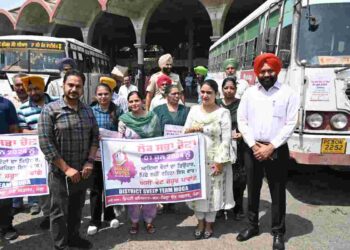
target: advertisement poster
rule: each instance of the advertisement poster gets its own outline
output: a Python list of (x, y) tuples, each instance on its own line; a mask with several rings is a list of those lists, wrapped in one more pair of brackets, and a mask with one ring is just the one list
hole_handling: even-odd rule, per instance
[(100, 143), (101, 148), (105, 190), (106, 206), (116, 205), (166, 203), (174, 203), (202, 199), (206, 199), (205, 180), (205, 161), (204, 138), (199, 134), (189, 134), (180, 136), (162, 137), (148, 139), (132, 140), (113, 138), (103, 138)]
[(44, 156), (39, 147), (38, 135), (32, 135), (14, 134), (12, 135), (0, 135), (0, 199), (16, 197), (45, 195), (49, 193), (48, 182), (47, 183), (48, 168), (47, 163), (44, 158)]

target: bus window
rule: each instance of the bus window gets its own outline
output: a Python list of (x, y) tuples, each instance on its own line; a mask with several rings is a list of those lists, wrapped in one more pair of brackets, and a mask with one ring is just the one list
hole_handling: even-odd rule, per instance
[(264, 52), (274, 53), (276, 49), (276, 39), (279, 21), (280, 11), (280, 9), (274, 11), (269, 15), (268, 20), (267, 28), (265, 32), (265, 45)]
[(60, 59), (65, 57), (65, 52), (61, 50), (62, 51), (56, 50), (58, 51), (52, 50), (45, 50), (41, 49), (39, 50), (30, 50), (30, 67), (31, 71), (35, 72), (50, 71), (58, 71), (58, 65), (57, 67), (56, 62)]
[(0, 49), (0, 57), (4, 58), (0, 61), (0, 70), (7, 71), (17, 72), (24, 71), (28, 71), (28, 54), (26, 50), (20, 51), (22, 50), (16, 49), (11, 49), (3, 48), (5, 49)]
[(245, 68), (250, 69), (253, 67), (253, 61), (256, 54), (256, 43), (257, 39), (254, 39), (246, 43), (247, 45), (245, 60), (244, 64)]
[(291, 41), (292, 25), (289, 25), (281, 29), (280, 43), (279, 48), (278, 55), (281, 59), (283, 63), (283, 67), (286, 68), (289, 66), (290, 61)]
[(239, 59), (239, 68), (242, 68), (244, 64), (245, 54), (245, 44), (240, 44), (237, 48), (237, 56)]

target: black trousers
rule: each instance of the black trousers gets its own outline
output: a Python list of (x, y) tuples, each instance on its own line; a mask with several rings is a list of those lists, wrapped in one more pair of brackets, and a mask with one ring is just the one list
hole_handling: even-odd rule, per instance
[[(102, 211), (105, 206), (103, 200), (103, 177), (102, 166), (101, 162), (95, 162), (93, 171), (92, 176), (92, 185), (90, 191), (90, 204), (91, 218), (90, 225), (93, 225), (99, 227), (101, 226), (101, 219)], [(114, 219), (115, 217), (113, 210), (113, 206), (110, 206), (104, 209), (104, 220), (108, 221)]]
[(248, 217), (249, 221), (252, 226), (258, 226), (259, 222), (259, 210), (260, 192), (262, 185), (263, 178), (265, 172), (272, 201), (271, 213), (272, 221), (271, 225), (273, 234), (284, 234), (285, 232), (286, 197), (286, 187), (287, 173), (289, 161), (289, 152), (287, 144), (285, 144), (275, 150), (277, 151), (273, 160), (268, 160), (260, 162), (256, 160), (251, 149), (246, 144), (246, 149), (244, 153), (244, 159), (247, 172), (248, 196)]
[(235, 204), (235, 206), (233, 210), (234, 213), (243, 213), (243, 197), (246, 186), (247, 179), (246, 176), (246, 172), (244, 162), (244, 149), (245, 147), (243, 142), (238, 140), (237, 145), (237, 158), (236, 162), (232, 165), (233, 175), (233, 192)]
[(5, 232), (6, 232), (7, 229), (12, 226), (12, 222), (13, 218), (12, 213), (12, 198), (7, 198), (9, 199), (0, 199), (0, 231)]
[(85, 201), (85, 197), (87, 185), (83, 181), (76, 184), (69, 183), (67, 191), (67, 184), (65, 176), (63, 174), (55, 172), (49, 172), (49, 181), (51, 198), (50, 215), (51, 236), (54, 242), (54, 249), (68, 249), (68, 242), (79, 236), (79, 232), (81, 221), (82, 211)]

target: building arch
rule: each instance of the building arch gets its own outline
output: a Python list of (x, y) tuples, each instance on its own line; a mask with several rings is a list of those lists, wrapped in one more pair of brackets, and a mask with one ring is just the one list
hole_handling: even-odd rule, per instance
[(21, 30), (34, 32), (41, 33), (46, 33), (48, 30), (50, 25), (51, 19), (52, 10), (48, 3), (42, 0), (28, 0), (22, 4), (17, 17), (15, 26), (17, 30)]
[(8, 11), (1, 9), (0, 10), (0, 35), (12, 35), (16, 33), (15, 28), (15, 19)]
[[(200, 0), (178, 0), (174, 1), (170, 0), (164, 0), (153, 13), (149, 20), (146, 37), (146, 44), (158, 45), (164, 49), (164, 53), (171, 53), (175, 59), (174, 66), (187, 66), (190, 70), (194, 65), (201, 64), (207, 64), (208, 52), (211, 42), (210, 38), (213, 34), (213, 30), (211, 20), (206, 8)], [(154, 61), (155, 67), (157, 62), (155, 59)], [(147, 52), (144, 58), (148, 57)], [(200, 57), (204, 60), (199, 61)], [(184, 27), (181, 29), (177, 28), (179, 27)]]

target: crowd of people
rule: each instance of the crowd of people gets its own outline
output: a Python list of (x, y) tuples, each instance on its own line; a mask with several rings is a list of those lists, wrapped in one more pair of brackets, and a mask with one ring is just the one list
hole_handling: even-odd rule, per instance
[[(105, 208), (103, 193), (103, 173), (101, 161), (97, 159), (99, 143), (99, 129), (114, 131), (122, 138), (131, 139), (140, 139), (164, 136), (166, 125), (183, 126), (182, 133), (201, 133), (205, 141), (205, 170), (206, 200), (188, 201), (187, 205), (193, 210), (198, 222), (194, 232), (195, 239), (209, 239), (214, 233), (214, 224), (217, 217), (226, 215), (228, 211), (232, 211), (236, 220), (242, 220), (247, 213), (249, 227), (238, 234), (237, 241), (244, 241), (259, 234), (259, 202), (263, 176), (266, 175), (272, 199), (272, 221), (273, 249), (284, 249), (284, 243), (286, 204), (285, 187), (289, 155), (287, 141), (296, 126), (298, 105), (297, 97), (287, 85), (278, 81), (278, 75), (282, 67), (279, 58), (272, 54), (266, 53), (256, 57), (254, 64), (254, 70), (259, 82), (250, 88), (245, 80), (236, 78), (236, 70), (238, 66), (236, 59), (227, 59), (223, 65), (226, 76), (221, 86), (223, 97), (219, 97), (219, 87), (216, 81), (207, 76), (208, 70), (203, 66), (197, 66), (194, 71), (200, 81), (198, 89), (199, 103), (190, 109), (184, 105), (185, 101), (179, 76), (171, 71), (173, 60), (170, 54), (163, 55), (159, 60), (160, 71), (153, 75), (148, 86), (145, 103), (137, 88), (131, 84), (129, 75), (123, 78), (124, 85), (117, 88), (118, 82), (110, 76), (101, 77), (95, 91), (95, 99), (90, 105), (81, 101), (85, 80), (85, 75), (76, 70), (74, 60), (67, 58), (60, 61), (61, 78), (49, 84), (47, 93), (45, 93), (45, 83), (43, 77), (18, 74), (13, 78), (15, 94), (10, 100), (0, 97), (0, 134), (15, 133), (27, 133), (38, 134), (40, 147), (50, 166), (48, 179), (50, 195), (28, 198), (32, 214), (38, 214), (42, 209), (44, 217), (39, 227), (50, 230), (54, 249), (66, 249), (70, 247), (91, 248), (92, 244), (89, 240), (82, 238), (79, 233), (82, 211), (85, 201), (86, 190), (90, 188), (90, 205), (91, 219), (87, 232), (88, 236), (96, 234), (101, 227), (102, 219), (110, 222), (110, 226), (115, 228), (119, 226), (118, 216), (124, 207), (118, 206)], [(141, 222), (150, 235), (156, 232), (155, 222), (159, 204), (138, 204), (126, 206), (131, 224), (129, 234), (138, 234)], [(2, 236), (9, 241), (19, 236), (12, 224), (13, 212), (19, 212), (23, 205), (23, 199), (0, 199), (0, 227)], [(248, 184), (248, 212), (244, 212), (243, 195)], [(163, 209), (172, 209), (172, 205), (163, 203)]]

